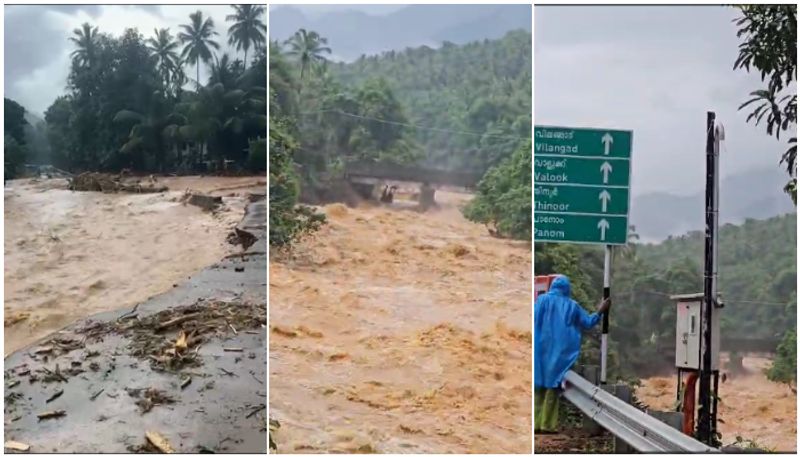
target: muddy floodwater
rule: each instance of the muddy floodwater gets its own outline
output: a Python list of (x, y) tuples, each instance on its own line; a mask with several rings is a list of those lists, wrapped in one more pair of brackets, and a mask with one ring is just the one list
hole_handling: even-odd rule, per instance
[[(763, 371), (771, 365), (768, 359), (756, 357), (745, 357), (743, 363), (746, 373), (734, 376), (730, 374), (724, 383), (720, 383), (720, 394), (721, 402), (719, 416), (720, 422), (718, 426), (724, 445), (733, 444), (737, 435), (777, 452), (795, 452), (797, 448), (797, 421), (796, 394), (786, 385), (769, 381)], [(674, 406), (676, 399), (676, 377), (656, 377), (643, 380), (643, 386), (637, 390), (637, 397), (650, 407), (663, 410), (670, 409)]]
[[(67, 180), (13, 180), (6, 184), (4, 195), (5, 213), (4, 263), (5, 299), (5, 354), (9, 354), (79, 319), (99, 312), (128, 308), (153, 296), (168, 290), (191, 275), (237, 249), (226, 242), (226, 234), (241, 220), (247, 202), (246, 191), (265, 193), (264, 178), (175, 177), (159, 179), (159, 185), (166, 185), (171, 191), (159, 194), (106, 194), (98, 192), (74, 192), (67, 190)], [(181, 203), (180, 198), (187, 189), (223, 196), (224, 207), (214, 214), (203, 212), (200, 208)]]
[(438, 191), (437, 198), (443, 208), (425, 213), (414, 212), (411, 201), (396, 201), (391, 207), (371, 205), (351, 208), (336, 203), (323, 208), (329, 223), (312, 238), (301, 243), (291, 256), (274, 254), (270, 262), (270, 415), (282, 425), (274, 435), (279, 453), (368, 452), (395, 453), (531, 453), (531, 244), (492, 238), (484, 227), (465, 220), (458, 209), (470, 196)]

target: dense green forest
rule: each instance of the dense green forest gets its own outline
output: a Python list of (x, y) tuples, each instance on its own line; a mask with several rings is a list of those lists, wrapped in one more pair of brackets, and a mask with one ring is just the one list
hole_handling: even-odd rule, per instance
[(386, 80), (396, 93), (398, 99), (406, 108), (406, 115), (411, 124), (429, 127), (425, 129), (413, 129), (413, 136), (423, 151), (421, 161), (435, 167), (451, 169), (485, 170), (503, 160), (523, 142), (531, 138), (532, 113), (531, 100), (531, 57), (532, 35), (524, 31), (512, 31), (500, 40), (486, 40), (460, 46), (445, 42), (438, 50), (424, 46), (399, 52), (390, 51), (377, 56), (363, 56), (353, 63), (332, 65), (330, 71), (345, 84), (361, 83), (370, 78), (378, 77)]
[[(661, 354), (659, 341), (675, 341), (675, 305), (668, 295), (702, 292), (703, 253), (704, 233), (693, 232), (655, 244), (638, 244), (632, 230), (629, 244), (615, 251), (612, 269), (612, 290), (613, 302), (610, 333), (613, 367), (620, 376), (645, 376), (671, 368), (671, 354)], [(721, 317), (722, 335), (745, 335), (749, 338), (773, 338), (777, 341), (796, 327), (796, 214), (788, 214), (762, 221), (750, 220), (739, 226), (728, 224), (720, 228), (719, 251), (719, 289), (725, 304)], [(602, 290), (603, 248), (574, 245), (535, 243), (535, 275), (559, 273), (568, 275), (573, 282), (575, 299), (589, 309), (599, 300)], [(587, 349), (583, 355), (586, 361), (598, 362), (596, 338), (587, 338)]]
[(394, 163), (414, 163), (443, 168), (486, 171), (496, 165), (499, 169), (487, 175), (478, 192), (485, 197), (466, 212), (473, 220), (495, 226), (501, 235), (530, 239), (531, 97), (530, 70), (531, 34), (526, 32), (510, 32), (503, 39), (457, 46), (446, 43), (436, 50), (425, 47), (361, 58), (354, 63), (331, 63), (328, 58), (332, 53), (325, 38), (312, 31), (302, 29), (284, 43), (270, 42), (270, 151), (281, 151), (279, 156), (270, 153), (270, 187), (278, 196), (273, 205), (283, 210), (271, 212), (276, 229), (271, 235), (271, 242), (282, 245), (291, 242), (295, 235), (305, 233), (303, 221), (309, 222), (310, 212), (289, 203), (327, 190), (342, 177), (345, 165), (351, 161), (384, 161)]
[(5, 178), (12, 177), (16, 175), (20, 168), (25, 162), (28, 151), (28, 143), (25, 132), (25, 129), (29, 124), (25, 118), (25, 110), (21, 105), (10, 99), (4, 97), (4, 146)]
[[(230, 170), (260, 172), (266, 169), (266, 44), (265, 7), (254, 5), (232, 5), (233, 13), (226, 17), (228, 42), (243, 54), (241, 59), (218, 53), (219, 48), (217, 25), (200, 11), (192, 13), (174, 36), (169, 28), (156, 30), (147, 38), (135, 28), (128, 28), (119, 38), (105, 33), (97, 27), (87, 23), (67, 37), (74, 46), (68, 78), (67, 93), (57, 98), (45, 112), (47, 152), (27, 150), (24, 143), (6, 141), (6, 161), (12, 159), (11, 170), (16, 171), (21, 163), (49, 164), (72, 171), (96, 170), (115, 171), (126, 168), (140, 172), (174, 172), (185, 173)], [(196, 66), (193, 76), (185, 72), (186, 66)], [(10, 104), (6, 101), (6, 114)]]
[(463, 212), (466, 218), (475, 222), (486, 224), (495, 235), (530, 241), (532, 233), (532, 174), (531, 170), (532, 158), (531, 140), (520, 144), (512, 155), (490, 169), (484, 176), (478, 186), (476, 197), (468, 203)]

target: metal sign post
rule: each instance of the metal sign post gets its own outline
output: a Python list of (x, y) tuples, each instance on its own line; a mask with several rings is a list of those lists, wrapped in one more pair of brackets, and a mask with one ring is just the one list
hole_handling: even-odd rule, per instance
[[(610, 310), (603, 314), (601, 341), (601, 371), (600, 378), (601, 384), (606, 384), (607, 380), (607, 362), (608, 344), (609, 318)], [(603, 299), (606, 300), (610, 298), (610, 277), (612, 250), (612, 245), (606, 245), (605, 250), (603, 284)]]

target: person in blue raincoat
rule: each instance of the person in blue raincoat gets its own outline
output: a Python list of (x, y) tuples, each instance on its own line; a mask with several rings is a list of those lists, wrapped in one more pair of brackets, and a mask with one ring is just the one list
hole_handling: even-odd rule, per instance
[(558, 275), (551, 284), (548, 292), (539, 296), (534, 305), (534, 431), (538, 433), (556, 433), (558, 425), (559, 390), (565, 375), (577, 360), (580, 351), (582, 331), (589, 330), (599, 322), (603, 313), (609, 309), (610, 303), (607, 299), (598, 305), (597, 313), (588, 314), (577, 302), (570, 298), (570, 282), (566, 276)]

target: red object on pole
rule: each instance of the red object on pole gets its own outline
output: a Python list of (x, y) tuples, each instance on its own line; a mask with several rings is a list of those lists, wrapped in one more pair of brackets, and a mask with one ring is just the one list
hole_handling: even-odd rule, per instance
[(540, 294), (548, 293), (547, 292), (549, 289), (552, 282), (558, 275), (552, 274), (554, 275), (543, 275), (534, 277), (534, 303)]
[(694, 436), (695, 423), (694, 422), (696, 397), (695, 396), (695, 388), (698, 377), (698, 372), (691, 372), (686, 379), (682, 407), (683, 415), (682, 432), (689, 436)]

